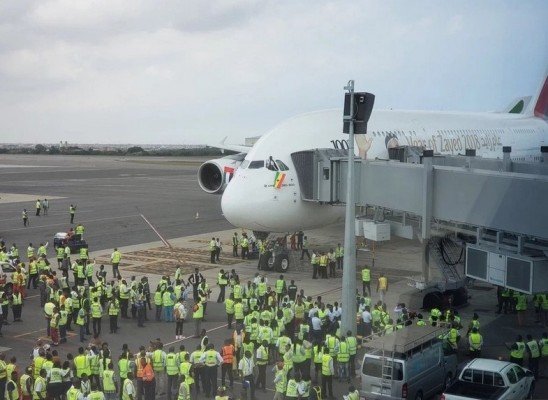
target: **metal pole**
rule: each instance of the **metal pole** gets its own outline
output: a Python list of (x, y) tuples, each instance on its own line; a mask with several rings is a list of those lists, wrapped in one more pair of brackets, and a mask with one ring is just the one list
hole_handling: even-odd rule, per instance
[(350, 95), (350, 116), (345, 118), (349, 121), (348, 156), (347, 187), (347, 192), (345, 224), (344, 256), (343, 265), (343, 277), (342, 294), (343, 310), (341, 324), (341, 333), (346, 335), (346, 331), (351, 331), (354, 336), (356, 333), (356, 251), (355, 226), (355, 199), (354, 176), (354, 81), (350, 80), (344, 89), (348, 91)]

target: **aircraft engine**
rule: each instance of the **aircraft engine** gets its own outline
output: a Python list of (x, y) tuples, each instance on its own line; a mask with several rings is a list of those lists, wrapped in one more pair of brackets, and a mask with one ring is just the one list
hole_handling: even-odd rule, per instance
[(240, 165), (245, 157), (245, 153), (243, 153), (216, 159), (210, 160), (201, 165), (198, 171), (198, 181), (201, 188), (206, 192), (212, 194), (222, 194), (223, 192), (236, 170)]

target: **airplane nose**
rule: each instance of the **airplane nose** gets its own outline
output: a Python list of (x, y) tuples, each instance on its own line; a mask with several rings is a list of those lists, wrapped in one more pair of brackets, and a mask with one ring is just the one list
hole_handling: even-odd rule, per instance
[(245, 209), (243, 201), (246, 197), (237, 187), (238, 185), (237, 181), (233, 180), (228, 184), (223, 193), (221, 201), (221, 206), (224, 217), (233, 225), (237, 227), (241, 227), (245, 226), (245, 217), (248, 213)]

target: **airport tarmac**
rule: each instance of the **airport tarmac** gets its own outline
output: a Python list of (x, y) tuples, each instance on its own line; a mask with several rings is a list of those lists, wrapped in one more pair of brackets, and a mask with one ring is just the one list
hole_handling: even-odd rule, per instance
[[(111, 157), (13, 156), (1, 155), (0, 161), (1, 192), (25, 195), (25, 201), (0, 204), (0, 235), (9, 244), (16, 242), (22, 255), (29, 241), (35, 244), (52, 240), (53, 233), (67, 230), (69, 226), (69, 204), (77, 204), (76, 222), (82, 222), (86, 229), (85, 238), (90, 244), (91, 256), (107, 264), (112, 247), (119, 247), (124, 255), (121, 272), (124, 278), (149, 276), (152, 291), (161, 274), (174, 272), (176, 264), (181, 263), (187, 273), (197, 266), (213, 288), (204, 326), (217, 349), (231, 333), (226, 327), (224, 304), (216, 304), (218, 289), (214, 283), (219, 268), (235, 269), (246, 281), (257, 272), (257, 261), (245, 261), (231, 257), (230, 238), (234, 230), (221, 215), (220, 196), (212, 196), (201, 191), (196, 180), (196, 171), (200, 160), (172, 159), (119, 159)], [(514, 315), (495, 315), (496, 292), (490, 285), (476, 284), (470, 290), (470, 305), (459, 310), (465, 325), (476, 311), (480, 316), (484, 338), (484, 357), (506, 357), (508, 353), (503, 342), (511, 342), (518, 333), (539, 336), (544, 329), (533, 322), (534, 316), (530, 313), (527, 327), (517, 328)], [(420, 272), (420, 252), (416, 242), (400, 239), (379, 245), (375, 250), (374, 280), (382, 268), (389, 278), (388, 304), (394, 306), (399, 302), (400, 294), (409, 290), (407, 276), (413, 276)], [(45, 323), (36, 291), (31, 290), (23, 311), (23, 322), (4, 326), (0, 346), (19, 359), (18, 365), (25, 365), (35, 341), (45, 335)], [(182, 345), (191, 350), (199, 343), (197, 339), (174, 340), (174, 324), (148, 321), (142, 329), (132, 320), (120, 321), (121, 329), (117, 335), (108, 334), (108, 320), (104, 316), (102, 338), (108, 342), (116, 358), (124, 342), (134, 350), (158, 337), (165, 343), (165, 350)], [(286, 275), (286, 280), (294, 279), (307, 295), (319, 296), (330, 302), (340, 300), (341, 279), (311, 280), (307, 262), (299, 263), (299, 254), (292, 254), (293, 267)], [(344, 233), (341, 225), (307, 232), (312, 247), (327, 248), (341, 241)], [(219, 265), (210, 265), (208, 261), (207, 244), (211, 236), (220, 237), (225, 244)], [(34, 195), (51, 197), (49, 216), (34, 217)], [(139, 216), (142, 212), (170, 242), (175, 250), (170, 252)], [(80, 344), (76, 335), (70, 333), (68, 343), (58, 347), (61, 354), (75, 353)], [(256, 392), (259, 400), (273, 397), (272, 373), (267, 376), (267, 393)], [(536, 398), (548, 398), (547, 380), (540, 380)], [(21, 218), (23, 206), (29, 211), (31, 226), (24, 229)], [(349, 385), (334, 383), (336, 398), (341, 398)], [(184, 327), (185, 336), (192, 336), (194, 327), (191, 317)], [(363, 252), (358, 260), (362, 263), (371, 263), (372, 252)], [(267, 276), (272, 284), (280, 274), (268, 271)], [(464, 336), (460, 346), (465, 355), (466, 340)], [(111, 279), (111, 268), (107, 266), (107, 278)], [(239, 387), (236, 383), (235, 396), (239, 394)], [(373, 292), (373, 302), (379, 298)], [(358, 387), (360, 381), (356, 379), (353, 383)], [(199, 211), (199, 219), (194, 218)]]

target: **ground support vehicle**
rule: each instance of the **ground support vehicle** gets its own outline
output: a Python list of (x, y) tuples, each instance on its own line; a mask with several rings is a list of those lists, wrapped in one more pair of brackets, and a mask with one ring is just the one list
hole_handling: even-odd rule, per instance
[(362, 363), (361, 372), (361, 384), (360, 397), (368, 400), (373, 399), (426, 399), (437, 393), (441, 393), (456, 375), (457, 361), (456, 355), (445, 351), (442, 338), (447, 332), (446, 328), (427, 326), (410, 325), (387, 335), (376, 338), (364, 344), (365, 352)]

